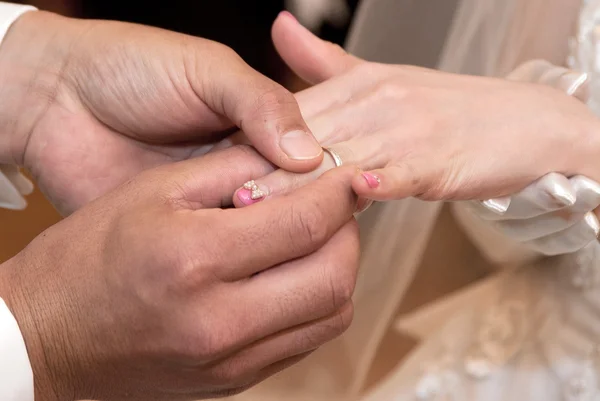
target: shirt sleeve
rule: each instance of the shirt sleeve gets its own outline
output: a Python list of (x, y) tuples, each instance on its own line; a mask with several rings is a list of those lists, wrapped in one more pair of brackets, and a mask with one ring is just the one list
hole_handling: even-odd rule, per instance
[[(34, 401), (34, 392), (33, 373), (24, 341), (19, 326), (4, 301), (0, 297), (0, 401)], [(0, 45), (10, 26), (25, 12), (36, 10), (31, 6), (0, 2)], [(4, 184), (1, 188), (16, 196), (19, 192), (13, 180), (10, 180), (0, 169), (0, 182)]]
[(0, 297), (0, 400), (5, 401), (34, 401), (34, 390), (33, 373), (24, 341), (19, 326), (4, 301)]
[[(24, 192), (19, 190), (19, 182), (27, 179), (19, 173), (11, 175), (6, 173), (0, 164), (0, 208), (5, 208), (19, 210), (26, 208), (26, 202), (23, 196)], [(37, 9), (35, 7), (24, 5), (0, 2), (0, 45), (6, 33), (14, 21), (16, 21), (23, 13)]]

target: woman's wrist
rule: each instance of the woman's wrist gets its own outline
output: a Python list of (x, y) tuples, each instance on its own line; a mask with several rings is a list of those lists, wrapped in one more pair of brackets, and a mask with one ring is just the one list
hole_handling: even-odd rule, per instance
[(62, 72), (69, 59), (70, 49), (77, 39), (78, 23), (74, 20), (47, 12), (36, 11), (23, 13), (9, 28), (0, 46), (0, 163), (24, 165), (27, 145), (38, 121), (42, 119), (46, 110), (54, 105), (64, 78)]

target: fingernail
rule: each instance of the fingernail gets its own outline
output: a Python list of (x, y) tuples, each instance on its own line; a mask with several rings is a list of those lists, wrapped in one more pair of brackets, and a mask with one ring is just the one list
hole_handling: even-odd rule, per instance
[(499, 198), (486, 200), (481, 202), (482, 205), (488, 209), (496, 213), (501, 215), (505, 213), (508, 209), (510, 205), (511, 199), (510, 197), (505, 197), (503, 198)]
[(283, 11), (279, 14), (282, 16), (286, 16), (284, 17), (290, 18), (294, 21), (297, 22), (297, 19), (288, 11)]
[(238, 199), (246, 206), (259, 202), (263, 200), (267, 194), (264, 190), (259, 187), (254, 181), (248, 181), (237, 193)]
[(373, 174), (364, 172), (366, 173), (362, 173), (363, 178), (365, 179), (369, 187), (373, 189), (379, 187), (380, 183), (381, 182), (379, 177)]
[(292, 159), (297, 160), (304, 160), (313, 159), (319, 156), (322, 152), (322, 147), (317, 142), (311, 134), (301, 130), (297, 130), (286, 133), (281, 139), (280, 144), (281, 149)]

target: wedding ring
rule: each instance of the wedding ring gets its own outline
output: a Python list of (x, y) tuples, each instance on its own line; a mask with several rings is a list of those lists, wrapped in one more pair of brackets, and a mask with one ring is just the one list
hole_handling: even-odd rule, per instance
[(329, 154), (332, 158), (334, 162), (336, 167), (340, 167), (343, 165), (343, 161), (339, 154), (332, 149), (327, 147), (323, 147), (323, 150)]

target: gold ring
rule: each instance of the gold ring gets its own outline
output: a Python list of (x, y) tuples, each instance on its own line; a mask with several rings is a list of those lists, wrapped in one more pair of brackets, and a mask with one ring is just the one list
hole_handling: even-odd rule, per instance
[(332, 158), (334, 162), (336, 167), (340, 167), (343, 165), (343, 161), (339, 154), (332, 149), (327, 147), (323, 147), (323, 150), (329, 154)]

